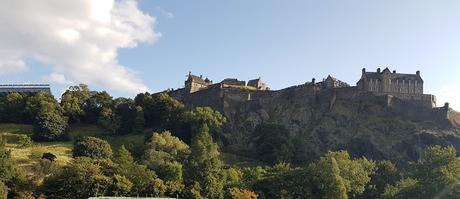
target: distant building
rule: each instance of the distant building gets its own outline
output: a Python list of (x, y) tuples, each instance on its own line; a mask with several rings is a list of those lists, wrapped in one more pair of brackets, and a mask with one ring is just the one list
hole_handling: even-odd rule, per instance
[(14, 92), (21, 93), (31, 94), (35, 94), (39, 92), (42, 92), (51, 93), (50, 85), (48, 84), (3, 84), (5, 85), (0, 85), (0, 96), (4, 96)]
[(372, 92), (390, 94), (423, 94), (423, 86), (424, 82), (420, 75), (420, 72), (418, 71), (414, 74), (406, 74), (396, 73), (396, 71), (391, 72), (387, 67), (382, 72), (379, 67), (376, 72), (366, 72), (366, 68), (362, 70), (362, 76), (357, 85), (359, 89)]
[(191, 72), (190, 71), (187, 79), (185, 82), (185, 88), (189, 93), (193, 93), (207, 88), (208, 86), (212, 85), (212, 80), (211, 82), (208, 78), (204, 79), (203, 78), (202, 76), (198, 76), (200, 77), (191, 74)]
[(323, 86), (326, 88), (337, 88), (350, 87), (350, 85), (345, 82), (341, 81), (336, 78), (331, 76), (332, 75), (328, 75), (328, 76), (323, 82)]
[(266, 84), (261, 81), (261, 78), (257, 78), (259, 79), (254, 79), (249, 81), (248, 84), (248, 86), (254, 87), (258, 90), (269, 90), (269, 88)]
[(238, 79), (234, 78), (226, 78), (228, 79), (224, 79), (221, 83), (226, 85), (239, 86), (246, 86), (246, 82), (244, 81), (239, 81)]

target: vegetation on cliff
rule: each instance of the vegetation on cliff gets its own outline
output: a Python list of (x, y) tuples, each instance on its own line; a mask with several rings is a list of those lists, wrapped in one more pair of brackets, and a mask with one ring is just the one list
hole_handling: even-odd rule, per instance
[[(85, 84), (69, 88), (63, 95), (60, 103), (48, 94), (28, 95), (13, 93), (0, 99), (0, 149), (0, 197), (8, 191), (8, 198), (84, 198), (103, 195), (196, 198), (431, 198), (456, 198), (460, 189), (457, 185), (460, 163), (457, 152), (460, 142), (458, 130), (437, 124), (435, 120), (420, 120), (409, 115), (402, 114), (380, 102), (378, 98), (362, 100), (346, 101), (322, 96), (312, 99), (296, 93), (285, 94), (266, 101), (251, 102), (251, 104), (233, 104), (220, 112), (210, 107), (199, 107), (187, 106), (165, 94), (139, 94), (134, 100), (123, 98), (114, 99), (105, 92), (91, 91)], [(52, 115), (48, 120), (40, 115)]]

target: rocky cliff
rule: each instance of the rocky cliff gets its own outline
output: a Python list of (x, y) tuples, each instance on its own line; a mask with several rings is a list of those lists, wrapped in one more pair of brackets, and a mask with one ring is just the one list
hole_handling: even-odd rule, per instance
[[(264, 123), (276, 123), (285, 126), (290, 132), (289, 136), (302, 144), (295, 146), (305, 155), (304, 159), (315, 158), (330, 150), (340, 150), (345, 149), (355, 156), (365, 156), (372, 159), (387, 159), (399, 162), (403, 160), (417, 160), (421, 151), (428, 145), (436, 144), (443, 145), (452, 145), (460, 150), (460, 131), (451, 118), (458, 119), (458, 114), (439, 108), (432, 109), (418, 104), (397, 99), (390, 96), (375, 96), (371, 94), (357, 93), (351, 88), (323, 90), (319, 91), (307, 86), (298, 86), (278, 91), (260, 94), (240, 92), (240, 97), (235, 97), (235, 91), (222, 90), (206, 91), (215, 95), (193, 100), (182, 100), (187, 104), (194, 106), (198, 105), (203, 106), (208, 104), (221, 112), (229, 119), (221, 138), (226, 149), (233, 152), (247, 154), (252, 150), (252, 134), (257, 125)], [(214, 99), (212, 104), (198, 99)]]

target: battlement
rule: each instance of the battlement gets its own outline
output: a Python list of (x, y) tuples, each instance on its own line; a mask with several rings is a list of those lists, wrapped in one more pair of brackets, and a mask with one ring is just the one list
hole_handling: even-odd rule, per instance
[[(226, 103), (242, 103), (268, 100), (274, 98), (293, 95), (311, 99), (327, 99), (318, 96), (329, 96), (334, 99), (347, 100), (370, 99), (374, 96), (382, 99), (387, 106), (398, 107), (402, 110), (401, 107), (408, 105), (416, 107), (421, 107), (427, 110), (435, 109), (436, 105), (436, 96), (429, 94), (424, 94), (423, 89), (424, 83), (419, 70), (414, 74), (409, 74), (397, 73), (386, 68), (382, 71), (380, 68), (375, 72), (368, 72), (363, 68), (361, 77), (356, 86), (351, 86), (347, 83), (329, 75), (321, 81), (317, 82), (314, 77), (311, 82), (278, 90), (270, 90), (267, 84), (263, 83), (260, 78), (249, 80), (247, 83), (236, 78), (227, 78), (218, 83), (214, 83), (209, 79), (189, 73), (188, 77), (183, 88), (168, 92), (172, 97), (192, 106), (212, 106), (219, 110), (223, 109)], [(447, 112), (443, 113), (447, 118)]]

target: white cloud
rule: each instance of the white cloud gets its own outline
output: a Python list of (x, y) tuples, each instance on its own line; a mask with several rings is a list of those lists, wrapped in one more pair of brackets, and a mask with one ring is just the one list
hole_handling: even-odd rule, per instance
[(2, 60), (4, 61), (0, 61), (0, 74), (18, 73), (21, 72), (25, 71), (28, 69), (24, 61), (20, 60), (12, 60), (14, 61), (8, 60)]
[(70, 85), (75, 83), (66, 79), (65, 75), (53, 72), (47, 76), (43, 78), (45, 82), (46, 81), (51, 83), (55, 83), (65, 85)]
[(162, 14), (168, 18), (172, 19), (173, 17), (174, 19), (175, 15), (173, 13), (166, 10), (161, 7), (157, 6), (156, 9)]
[(445, 86), (444, 86), (438, 89), (435, 89), (433, 93), (436, 95), (437, 101), (437, 106), (444, 106), (445, 102), (449, 102), (450, 106), (451, 107), (457, 111), (460, 111), (460, 84), (453, 84)]
[(44, 79), (62, 84), (75, 83), (95, 84), (99, 86), (120, 91), (139, 92), (147, 91), (148, 88), (136, 74), (126, 66), (119, 64), (117, 58), (117, 50), (121, 48), (134, 48), (140, 43), (153, 42), (159, 38), (161, 34), (154, 32), (155, 18), (146, 14), (139, 10), (136, 0), (43, 0), (39, 1), (33, 0), (8, 0), (0, 2), (0, 63), (0, 70), (6, 73), (25, 71), (28, 67), (23, 60), (33, 59), (53, 67), (53, 72)]

